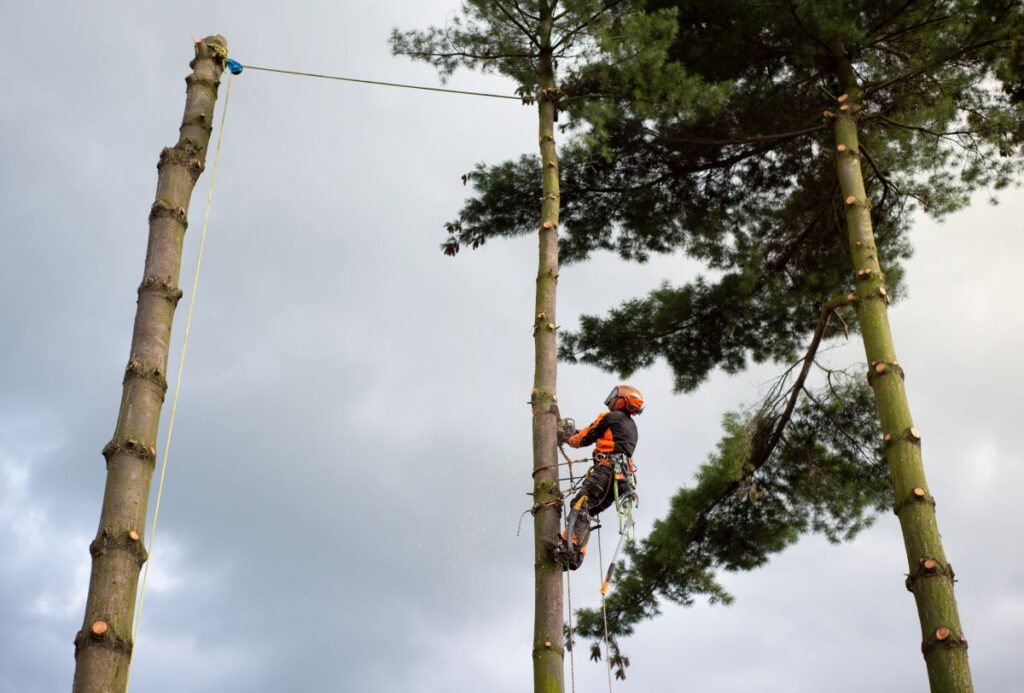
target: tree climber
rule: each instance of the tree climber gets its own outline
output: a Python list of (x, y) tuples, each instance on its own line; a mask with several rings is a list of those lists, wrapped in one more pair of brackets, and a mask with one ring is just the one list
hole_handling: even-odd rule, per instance
[(644, 397), (638, 389), (629, 385), (619, 385), (614, 388), (604, 402), (609, 410), (599, 414), (592, 424), (577, 432), (569, 420), (561, 420), (558, 433), (558, 444), (566, 443), (575, 449), (595, 443), (594, 464), (586, 474), (579, 491), (570, 505), (571, 510), (568, 520), (573, 523), (571, 542), (567, 529), (551, 543), (554, 560), (562, 564), (563, 570), (575, 570), (583, 563), (591, 527), (591, 519), (610, 506), (617, 498), (633, 492), (635, 468), (631, 458), (638, 440), (637, 426), (633, 418), (644, 410)]

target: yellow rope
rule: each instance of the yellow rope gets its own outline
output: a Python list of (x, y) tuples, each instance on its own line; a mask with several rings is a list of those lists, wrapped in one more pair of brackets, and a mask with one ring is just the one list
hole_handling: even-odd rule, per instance
[(569, 631), (568, 630), (571, 681), (571, 687), (572, 693), (575, 693), (575, 664), (574, 655), (575, 645), (573, 642), (573, 628), (572, 617), (573, 613), (571, 595), (571, 583), (568, 571), (566, 574), (566, 586), (568, 613), (568, 621)]
[[(612, 693), (613, 688), (612, 675), (612, 666), (610, 656), (610, 651), (608, 625), (606, 603), (604, 590), (601, 590), (601, 599), (604, 627), (605, 658), (607, 665), (608, 685), (609, 693)], [(599, 579), (603, 587), (604, 576), (602, 568), (604, 564), (603, 559), (601, 535), (600, 525), (597, 530), (598, 536), (598, 561)]]
[(130, 659), (126, 680), (126, 692), (130, 681), (132, 660), (134, 660), (134, 647), (137, 643), (137, 638), (150, 566), (152, 562), (153, 548), (172, 439), (177, 406), (181, 389), (183, 372), (195, 303), (212, 202), (231, 87), (232, 75), (229, 73), (218, 133), (206, 205), (200, 237), (200, 242), (193, 280), (175, 387), (162, 459), (161, 469), (148, 544), (148, 557), (144, 567), (132, 632), (133, 655)]
[[(566, 587), (568, 614), (568, 637), (570, 645), (569, 653), (570, 657), (571, 687), (572, 693), (576, 692), (575, 681), (575, 661), (574, 657), (575, 645), (573, 642), (573, 612), (571, 596), (571, 586), (570, 573), (566, 571)], [(561, 445), (557, 447), (567, 461), (569, 474), (570, 492), (575, 485), (574, 475), (572, 466), (573, 462), (566, 454)], [(571, 536), (573, 528), (567, 527), (567, 536)]]

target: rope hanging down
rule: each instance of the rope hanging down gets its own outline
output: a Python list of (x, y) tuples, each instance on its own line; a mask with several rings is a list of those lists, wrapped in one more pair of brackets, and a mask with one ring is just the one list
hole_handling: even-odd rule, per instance
[[(238, 73), (231, 69), (227, 82), (225, 97), (220, 120), (208, 194), (200, 237), (200, 241), (192, 285), (175, 387), (162, 459), (161, 468), (148, 543), (148, 556), (144, 567), (132, 631), (133, 648), (137, 644), (137, 640), (149, 570), (152, 560), (153, 548), (172, 439), (177, 406), (181, 389), (184, 366), (198, 286), (216, 178), (227, 111), (231, 90), (232, 76)], [(128, 671), (126, 675), (126, 692), (130, 681), (133, 656), (129, 661)]]
[[(573, 620), (573, 611), (571, 593), (571, 582), (570, 575), (567, 571), (566, 576), (566, 586), (568, 617), (568, 642), (570, 659), (571, 687), (572, 693), (576, 693), (575, 678), (575, 670)], [(558, 445), (558, 449), (566, 461), (568, 468), (570, 486), (570, 490), (576, 487), (576, 483), (573, 471), (573, 462), (564, 451), (562, 445)], [(568, 494), (563, 494), (563, 498), (566, 498)]]
[[(611, 654), (606, 602), (605, 592), (601, 590), (601, 602), (604, 630), (605, 658), (606, 662), (608, 686), (609, 693), (613, 691), (612, 673)], [(604, 578), (604, 574), (602, 570), (603, 562), (603, 555), (600, 525), (597, 530), (598, 536), (598, 569), (599, 579), (603, 587)]]

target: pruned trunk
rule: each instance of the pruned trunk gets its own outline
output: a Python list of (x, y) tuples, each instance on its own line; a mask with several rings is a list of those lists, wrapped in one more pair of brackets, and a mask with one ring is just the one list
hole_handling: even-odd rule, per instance
[(915, 596), (922, 632), (922, 646), (932, 693), (970, 693), (973, 689), (967, 654), (967, 642), (962, 630), (954, 593), (954, 572), (944, 553), (935, 515), (935, 502), (925, 478), (921, 452), (921, 434), (912, 421), (904, 384), (904, 369), (897, 360), (887, 314), (889, 299), (874, 240), (870, 212), (859, 161), (857, 118), (860, 107), (860, 91), (849, 59), (840, 45), (837, 72), (843, 95), (835, 116), (835, 136), (838, 172), (856, 281), (857, 311), (869, 367), (868, 380), (874, 392), (896, 499), (894, 508), (902, 529), (909, 567), (906, 586)]
[(562, 693), (564, 686), (564, 662), (562, 584), (562, 570), (545, 548), (545, 539), (550, 540), (559, 533), (560, 503), (556, 445), (558, 414), (556, 392), (557, 346), (556, 295), (558, 272), (557, 230), (559, 218), (559, 189), (558, 166), (554, 135), (556, 88), (550, 40), (552, 20), (550, 14), (541, 16), (540, 26), (541, 52), (539, 67), (538, 97), (542, 190), (541, 216), (539, 234), (539, 254), (534, 321), (535, 361), (534, 383), (531, 395), (533, 443), (535, 566), (535, 627), (533, 655), (535, 693)]
[(218, 86), (227, 54), (226, 40), (218, 35), (196, 42), (191, 74), (187, 78), (186, 104), (177, 144), (162, 151), (158, 165), (158, 184), (149, 219), (149, 238), (142, 282), (138, 290), (138, 302), (129, 360), (124, 376), (122, 398), (114, 435), (102, 451), (107, 461), (107, 477), (97, 537), (91, 544), (92, 568), (83, 627), (75, 637), (76, 668), (73, 685), (74, 693), (109, 693), (125, 690), (133, 646), (132, 631), (139, 572), (148, 555), (143, 542), (151, 480), (155, 464), (159, 417), (167, 386), (166, 373), (173, 316), (181, 294), (178, 283), (189, 201), (196, 182), (204, 168)]

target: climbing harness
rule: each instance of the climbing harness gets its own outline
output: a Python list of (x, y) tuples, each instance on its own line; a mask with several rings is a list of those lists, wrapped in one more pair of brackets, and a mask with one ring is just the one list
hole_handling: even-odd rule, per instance
[[(637, 501), (636, 485), (631, 461), (623, 454), (597, 453), (592, 459), (601, 465), (591, 468), (581, 480), (582, 490), (576, 492), (572, 504), (565, 509), (566, 517), (564, 529), (559, 540), (555, 541), (552, 548), (555, 559), (568, 570), (575, 570), (582, 563), (591, 530), (592, 510), (599, 512), (614, 504), (618, 518), (620, 540), (615, 552), (612, 567), (617, 560), (626, 539), (633, 538), (633, 509)], [(609, 568), (608, 578), (601, 588), (606, 592), (613, 568)], [(576, 491), (575, 487), (562, 494), (563, 499), (570, 496)], [(589, 484), (585, 482), (592, 474), (594, 478)]]
[[(552, 547), (556, 556), (561, 552), (571, 553), (573, 539), (584, 545), (591, 530), (596, 530), (598, 535), (598, 556), (597, 567), (600, 583), (600, 593), (604, 630), (605, 659), (607, 664), (609, 692), (612, 692), (613, 682), (610, 642), (606, 603), (605, 599), (613, 574), (614, 568), (626, 540), (633, 538), (635, 525), (633, 510), (638, 500), (634, 470), (631, 460), (624, 455), (599, 453), (595, 456), (574, 460), (569, 457), (560, 443), (557, 449), (565, 461), (543, 466), (534, 470), (534, 475), (545, 469), (567, 467), (568, 477), (560, 477), (558, 482), (569, 481), (568, 488), (559, 492), (556, 498), (544, 503), (536, 503), (521, 514), (517, 528), (517, 537), (520, 533), (522, 522), (526, 514), (536, 514), (541, 508), (559, 504), (566, 519), (564, 536), (556, 539)], [(579, 463), (609, 461), (612, 471), (611, 490), (618, 519), (619, 539), (607, 571), (601, 570), (604, 565), (600, 523), (590, 527), (591, 518), (586, 507), (588, 498), (584, 495), (570, 505), (569, 498), (580, 491), (589, 472), (579, 477), (574, 475), (573, 465)], [(567, 647), (569, 651), (571, 690), (575, 693), (575, 676), (574, 635), (571, 578), (571, 572), (566, 570), (566, 601), (569, 612), (567, 623)], [(587, 518), (586, 536), (577, 536), (573, 529), (582, 516)]]
[[(629, 460), (622, 455), (615, 455), (612, 460), (613, 468), (613, 486), (615, 497), (614, 504), (618, 515), (619, 533), (619, 538), (601, 587), (602, 598), (606, 595), (618, 558), (625, 540), (633, 538), (635, 525), (633, 517), (633, 509), (638, 499), (635, 480)], [(619, 493), (619, 481), (623, 481), (626, 490), (620, 497)]]

